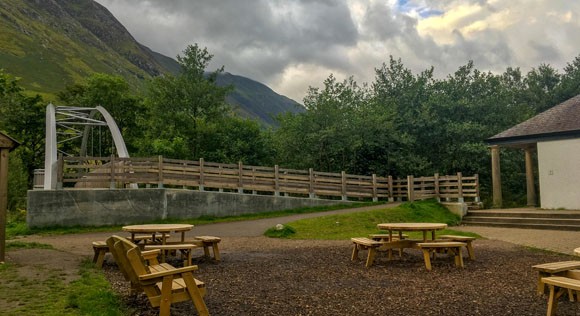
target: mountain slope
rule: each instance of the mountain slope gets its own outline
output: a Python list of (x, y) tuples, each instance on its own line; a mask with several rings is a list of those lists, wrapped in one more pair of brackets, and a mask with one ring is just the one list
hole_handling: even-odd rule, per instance
[(227, 98), (228, 103), (234, 106), (241, 115), (252, 118), (257, 118), (270, 125), (276, 125), (275, 116), (285, 112), (291, 112), (296, 113), (305, 111), (304, 107), (295, 101), (276, 93), (266, 86), (256, 81), (240, 76), (233, 75), (229, 73), (225, 73), (217, 77), (217, 84), (221, 86), (232, 85), (235, 89)]
[[(0, 68), (11, 74), (20, 77), (22, 86), (31, 92), (50, 96), (63, 90), (65, 86), (80, 82), (93, 73), (97, 72), (120, 75), (135, 89), (141, 88), (145, 79), (165, 73), (177, 73), (180, 67), (175, 60), (155, 52), (137, 42), (126, 29), (106, 8), (91, 0), (1, 0), (0, 5)], [(236, 80), (223, 79), (219, 81), (236, 85), (235, 91), (228, 97), (228, 101), (238, 108), (238, 113), (263, 120), (272, 125), (271, 115), (287, 111), (295, 111), (297, 103), (277, 94), (259, 83), (236, 75)]]

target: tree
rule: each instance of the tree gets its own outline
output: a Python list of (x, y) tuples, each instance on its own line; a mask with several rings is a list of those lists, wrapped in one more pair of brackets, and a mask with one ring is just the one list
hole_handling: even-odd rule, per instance
[(41, 96), (26, 96), (17, 79), (0, 69), (0, 129), (17, 140), (22, 144), (10, 156), (10, 171), (8, 199), (10, 209), (23, 208), (27, 189), (32, 187), (32, 177), (35, 169), (43, 167), (44, 157), (45, 111)]
[(225, 102), (225, 98), (231, 87), (217, 87), (216, 82), (217, 75), (223, 72), (223, 67), (209, 74), (205, 72), (213, 56), (205, 48), (201, 49), (196, 44), (186, 47), (183, 56), (176, 56), (181, 67), (181, 73), (175, 76), (167, 74), (153, 79), (149, 82), (145, 102), (147, 114), (139, 123), (145, 134), (140, 144), (141, 154), (159, 154), (186, 159), (198, 159), (208, 149), (203, 147), (203, 141), (202, 137), (208, 127), (224, 118), (231, 111)]

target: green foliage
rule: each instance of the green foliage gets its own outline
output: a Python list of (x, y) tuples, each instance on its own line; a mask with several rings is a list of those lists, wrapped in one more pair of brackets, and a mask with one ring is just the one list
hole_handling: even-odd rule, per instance
[(94, 265), (89, 261), (85, 261), (81, 267), (80, 273), (81, 278), (70, 285), (66, 299), (66, 309), (82, 315), (126, 315), (127, 311), (124, 308), (120, 296), (114, 292), (102, 273), (94, 268)]
[(10, 241), (6, 243), (6, 249), (8, 250), (23, 249), (54, 249), (51, 245), (34, 242), (33, 242)]
[[(201, 158), (201, 153), (208, 151), (207, 145), (202, 142), (211, 129), (219, 129), (219, 122), (228, 114), (228, 108), (225, 102), (225, 97), (230, 87), (218, 87), (215, 83), (217, 75), (223, 71), (223, 67), (206, 76), (205, 70), (212, 58), (206, 48), (202, 49), (195, 44), (188, 46), (184, 52), (184, 56), (178, 56), (178, 61), (182, 70), (177, 76), (169, 75), (154, 78), (149, 82), (145, 102), (147, 113), (140, 123), (145, 133), (140, 146), (142, 153), (146, 155), (158, 154), (185, 159), (196, 159)], [(175, 141), (177, 146), (172, 146)]]
[(296, 230), (290, 226), (286, 225), (279, 224), (275, 227), (273, 227), (267, 230), (264, 234), (265, 236), (273, 238), (287, 238), (295, 234)]
[[(458, 216), (450, 212), (440, 204), (433, 200), (425, 200), (427, 201), (411, 202), (406, 203), (394, 208), (388, 208), (363, 212), (333, 215), (300, 220), (288, 223), (297, 233), (283, 237), (294, 239), (324, 239), (333, 240), (348, 239), (352, 237), (363, 236), (373, 233), (385, 233), (377, 229), (377, 224), (381, 223), (396, 222), (429, 222), (446, 223), (451, 226), (458, 224), (460, 220)], [(450, 230), (442, 230), (437, 234), (447, 234), (452, 233)], [(409, 234), (414, 238), (420, 236), (414, 233)]]

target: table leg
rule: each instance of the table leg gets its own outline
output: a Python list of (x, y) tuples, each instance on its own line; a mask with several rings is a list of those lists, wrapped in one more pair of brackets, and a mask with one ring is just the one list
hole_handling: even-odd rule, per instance
[(434, 239), (435, 241), (435, 231), (433, 231), (435, 230), (431, 231), (432, 236), (431, 236), (433, 241)]
[(427, 231), (423, 231), (423, 242), (426, 242), (427, 240)]

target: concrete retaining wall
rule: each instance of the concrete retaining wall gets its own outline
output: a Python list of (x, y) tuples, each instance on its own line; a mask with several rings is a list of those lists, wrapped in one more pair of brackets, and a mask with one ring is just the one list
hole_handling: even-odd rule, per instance
[(283, 197), (230, 193), (206, 192), (171, 189), (128, 189), (124, 190), (94, 189), (76, 190), (34, 190), (28, 191), (27, 223), (29, 227), (74, 226), (94, 226), (135, 224), (170, 218), (176, 219), (195, 218), (205, 215), (220, 217), (234, 215), (268, 212), (294, 208), (349, 203), (344, 201), (288, 197)]

